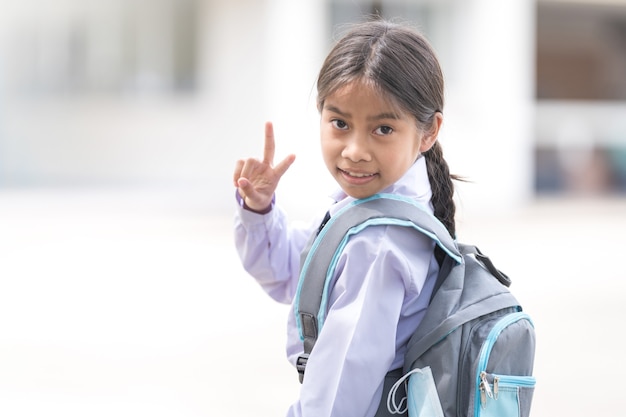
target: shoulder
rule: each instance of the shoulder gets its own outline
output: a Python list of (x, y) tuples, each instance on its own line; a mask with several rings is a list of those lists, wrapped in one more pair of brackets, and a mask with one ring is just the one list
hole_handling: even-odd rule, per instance
[(409, 258), (413, 259), (413, 255), (417, 252), (424, 251), (431, 252), (434, 248), (434, 241), (423, 233), (409, 226), (393, 225), (373, 225), (365, 228), (359, 232), (352, 235), (348, 240), (344, 249), (345, 256), (366, 256), (372, 259), (390, 256), (401, 259), (405, 258)]
[(339, 256), (336, 272), (340, 274), (345, 271), (348, 275), (360, 275), (373, 274), (381, 279), (389, 280), (395, 277), (402, 280), (406, 289), (415, 288), (416, 282), (421, 282), (427, 273), (433, 255), (434, 241), (422, 233), (410, 227), (393, 225), (378, 225), (368, 227), (350, 237)]

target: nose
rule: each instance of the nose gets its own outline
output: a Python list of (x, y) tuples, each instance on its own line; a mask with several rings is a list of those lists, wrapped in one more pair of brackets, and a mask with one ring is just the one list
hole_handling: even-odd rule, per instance
[(353, 162), (367, 161), (371, 161), (371, 152), (370, 154), (368, 135), (358, 133), (354, 133), (347, 138), (344, 144), (344, 147), (341, 153), (342, 157), (349, 160)]

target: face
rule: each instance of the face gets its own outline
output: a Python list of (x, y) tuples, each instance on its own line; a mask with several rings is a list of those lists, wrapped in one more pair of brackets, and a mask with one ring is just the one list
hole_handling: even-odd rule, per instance
[(441, 118), (437, 118), (436, 129), (427, 134), (418, 128), (415, 118), (408, 113), (401, 111), (389, 101), (384, 99), (376, 89), (365, 83), (354, 82), (340, 89), (326, 98), (321, 113), (321, 146), (325, 163), (331, 174), (346, 194), (357, 199), (365, 198), (383, 190), (401, 178), (416, 160), (419, 154), (429, 149), (435, 141)]

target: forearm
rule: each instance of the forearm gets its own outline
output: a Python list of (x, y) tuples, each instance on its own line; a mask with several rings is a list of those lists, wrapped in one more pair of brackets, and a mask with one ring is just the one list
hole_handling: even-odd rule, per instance
[(286, 216), (279, 207), (275, 207), (266, 214), (258, 214), (239, 206), (236, 211), (234, 234), (236, 247), (244, 269), (252, 276), (274, 300), (284, 303), (290, 303), (294, 294), (298, 278), (300, 252), (304, 244), (302, 241), (305, 234), (290, 227), (287, 223)]

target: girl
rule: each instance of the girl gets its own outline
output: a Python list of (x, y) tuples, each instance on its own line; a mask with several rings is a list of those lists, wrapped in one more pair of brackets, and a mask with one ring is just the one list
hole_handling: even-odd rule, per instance
[[(393, 193), (416, 200), (429, 207), (454, 237), (453, 183), (436, 137), (441, 127), (444, 94), (442, 73), (436, 56), (424, 37), (408, 27), (383, 21), (356, 24), (333, 48), (322, 66), (317, 82), (322, 155), (327, 168), (340, 188), (332, 195), (336, 203), (329, 208), (330, 216), (351, 202), (380, 192)], [(385, 374), (402, 367), (407, 341), (425, 314), (439, 268), (434, 241), (410, 228), (389, 226), (369, 227), (352, 237), (342, 253), (336, 268), (325, 323), (308, 361), (299, 399), (289, 409), (287, 416), (383, 416), (387, 397), (382, 398)], [(285, 303), (293, 302), (299, 276), (300, 253), (320, 222), (305, 230), (288, 224), (285, 215), (275, 203), (274, 192), (280, 179), (296, 158), (292, 154), (274, 166), (274, 138), (272, 124), (266, 123), (264, 160), (247, 159), (238, 161), (233, 175), (239, 203), (235, 219), (236, 245), (244, 267), (275, 300)], [(287, 354), (293, 365), (304, 350), (296, 328), (294, 313), (289, 315)]]

